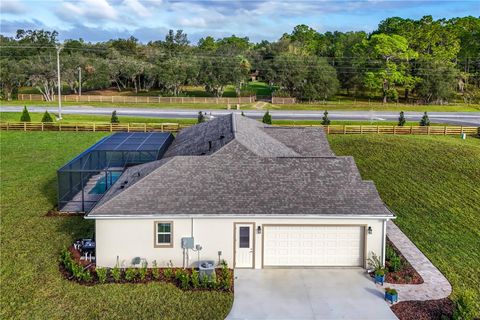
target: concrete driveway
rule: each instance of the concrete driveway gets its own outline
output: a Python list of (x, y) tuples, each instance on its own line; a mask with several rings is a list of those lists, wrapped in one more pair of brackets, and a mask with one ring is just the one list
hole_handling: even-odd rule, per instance
[(376, 289), (374, 283), (366, 275), (364, 270), (360, 269), (269, 269), (257, 270), (235, 269), (235, 285), (234, 302), (231, 312), (226, 319), (397, 319), (383, 298), (383, 294)]

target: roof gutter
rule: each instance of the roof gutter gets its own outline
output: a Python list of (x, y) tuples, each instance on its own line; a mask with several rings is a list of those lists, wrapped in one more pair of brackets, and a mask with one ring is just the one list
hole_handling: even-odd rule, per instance
[(231, 219), (246, 218), (269, 219), (303, 219), (307, 218), (320, 219), (361, 219), (384, 220), (396, 219), (396, 216), (384, 215), (337, 215), (333, 214), (329, 215), (277, 215), (224, 215), (202, 214), (180, 214), (174, 215), (152, 214), (146, 214), (138, 215), (134, 214), (124, 215), (110, 215), (94, 215), (93, 216), (87, 215), (83, 218), (94, 220), (112, 220), (119, 219), (121, 220), (126, 219), (130, 220), (137, 219), (154, 219), (158, 218), (167, 219), (189, 219), (193, 218), (198, 219)]

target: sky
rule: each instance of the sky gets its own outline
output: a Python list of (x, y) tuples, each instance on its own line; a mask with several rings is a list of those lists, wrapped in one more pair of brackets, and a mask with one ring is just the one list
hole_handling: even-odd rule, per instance
[(432, 15), (434, 19), (469, 16), (480, 16), (480, 1), (469, 0), (459, 1), (369, 0), (358, 1), (342, 0), (333, 1), (313, 0), (308, 1), (250, 0), (239, 1), (235, 0), (186, 1), (166, 0), (52, 0), (48, 1), (30, 0), (0, 0), (0, 34), (14, 36), (17, 29), (41, 29), (58, 31), (60, 40), (81, 38), (92, 42), (103, 41), (114, 38), (125, 38), (132, 35), (144, 43), (153, 40), (164, 40), (166, 32), (170, 29), (182, 29), (187, 33), (190, 41), (195, 44), (201, 37), (210, 35), (216, 38), (234, 35), (243, 37), (247, 35), (252, 42), (277, 40), (284, 33), (290, 33), (296, 25), (305, 24), (320, 32), (333, 31), (352, 31), (363, 30), (369, 32), (375, 30), (379, 22), (387, 17), (398, 16), (404, 18), (418, 19), (425, 15)]

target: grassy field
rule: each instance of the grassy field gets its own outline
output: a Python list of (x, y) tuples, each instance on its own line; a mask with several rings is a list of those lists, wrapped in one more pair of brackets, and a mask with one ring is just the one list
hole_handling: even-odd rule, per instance
[[(363, 178), (374, 181), (383, 200), (397, 215), (396, 223), (441, 271), (453, 285), (454, 296), (466, 288), (474, 289), (480, 297), (480, 139), (470, 138), (464, 141), (453, 137), (403, 136), (380, 136), (376, 135), (350, 136), (339, 136), (331, 135), (329, 140), (336, 154), (354, 156)], [(480, 302), (476, 305), (480, 311)]]
[[(119, 91), (113, 87), (109, 89), (88, 91), (83, 90), (82, 94), (87, 95), (105, 95), (109, 96), (113, 95), (118, 96), (166, 96), (164, 92), (158, 89), (152, 89), (147, 92), (141, 91), (136, 93), (131, 89)], [(255, 93), (256, 95), (265, 96), (271, 96), (273, 89), (264, 82), (258, 81), (249, 81), (241, 90)], [(214, 97), (211, 93), (206, 92), (204, 86), (193, 86), (183, 86), (181, 90), (182, 92), (182, 96), (201, 97)], [(227, 85), (224, 89), (223, 97), (236, 97), (235, 86), (231, 85)], [(28, 87), (21, 87), (18, 93), (25, 94), (39, 94), (39, 92), (36, 88)], [(70, 88), (64, 85), (62, 89), (62, 94), (71, 94)]]
[[(163, 118), (141, 117), (119, 116), (120, 123), (169, 123), (192, 124), (196, 123), (197, 119), (191, 118)], [(110, 116), (96, 115), (75, 115), (65, 114), (63, 117), (62, 122), (110, 122)], [(362, 121), (332, 120), (330, 125), (397, 125), (397, 121)], [(320, 125), (322, 121), (318, 120), (277, 120), (273, 119), (273, 124), (282, 125)], [(0, 112), (0, 121), (9, 122), (19, 122), (22, 113), (12, 112)], [(42, 113), (35, 113), (31, 112), (30, 114), (32, 122), (40, 122), (43, 115)], [(417, 126), (419, 122), (406, 122), (405, 126)], [(432, 123), (431, 125), (443, 125), (441, 124), (436, 124)]]
[[(352, 101), (340, 100), (339, 102), (329, 101), (325, 104), (310, 104), (300, 103), (296, 104), (274, 105), (269, 103), (261, 104), (241, 104), (241, 110), (297, 110), (320, 111), (327, 110), (331, 111), (335, 110), (340, 111), (354, 110), (361, 111), (392, 111), (441, 112), (480, 112), (480, 104), (474, 104), (424, 105), (410, 105), (390, 103), (384, 104), (377, 102), (370, 103), (363, 101)], [(187, 103), (181, 104), (159, 103), (115, 103), (115, 104), (104, 102), (62, 102), (62, 106), (74, 106), (83, 105), (81, 106), (126, 108), (127, 107), (170, 109), (177, 109), (212, 110), (218, 109), (227, 110), (227, 104), (201, 104)], [(57, 106), (57, 102), (31, 101), (23, 101), (14, 100), (10, 101), (0, 101), (0, 105), (15, 106)], [(236, 106), (232, 104), (233, 109)]]
[(223, 319), (230, 310), (234, 295), (216, 292), (184, 292), (171, 285), (158, 283), (119, 285), (112, 284), (87, 287), (62, 279), (58, 269), (59, 251), (76, 238), (93, 234), (93, 224), (80, 217), (45, 217), (46, 212), (53, 207), (56, 201), (56, 169), (104, 135), (100, 133), (46, 133), (0, 132), (1, 160), (1, 183), (0, 188), (1, 204), (0, 301), (0, 319), (219, 319)]

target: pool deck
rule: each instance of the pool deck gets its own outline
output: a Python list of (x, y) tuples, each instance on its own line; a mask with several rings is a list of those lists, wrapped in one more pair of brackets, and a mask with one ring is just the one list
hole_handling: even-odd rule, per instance
[[(102, 197), (104, 193), (97, 193), (96, 191), (92, 191), (95, 189), (102, 178), (105, 179), (105, 173), (103, 172), (93, 176), (89, 179), (84, 187), (83, 193), (84, 207), (82, 210), (82, 191), (78, 192), (61, 210), (63, 212), (87, 212), (91, 210), (94, 206)], [(114, 183), (118, 177), (113, 181)]]

